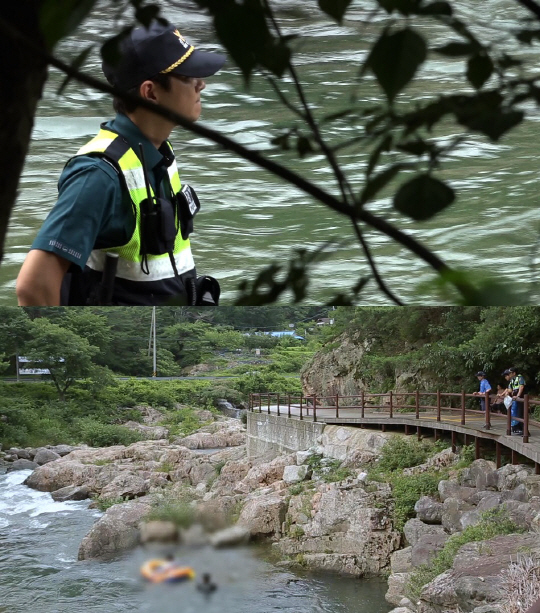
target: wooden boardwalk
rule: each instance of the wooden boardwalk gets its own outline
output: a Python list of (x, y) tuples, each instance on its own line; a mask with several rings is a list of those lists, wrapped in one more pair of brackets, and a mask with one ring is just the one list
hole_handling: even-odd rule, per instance
[[(380, 429), (384, 431), (403, 431), (407, 434), (415, 434), (419, 437), (432, 436), (437, 439), (447, 435), (454, 449), (459, 445), (475, 444), (475, 457), (494, 456), (498, 467), (502, 465), (503, 456), (507, 455), (512, 463), (520, 463), (525, 458), (534, 463), (536, 472), (540, 475), (540, 423), (532, 420), (527, 412), (522, 420), (524, 428), (524, 436), (510, 434), (510, 416), (492, 412), (489, 408), (486, 412), (465, 408), (465, 399), (474, 396), (463, 394), (446, 394), (461, 399), (460, 407), (442, 407), (444, 395), (437, 392), (426, 395), (437, 394), (436, 406), (423, 407), (417, 399), (425, 394), (416, 394), (416, 406), (406, 408), (390, 403), (374, 405), (363, 399), (361, 406), (346, 405), (343, 397), (337, 397), (337, 410), (335, 397), (324, 398), (310, 397), (295, 398), (273, 394), (253, 394), (250, 399), (250, 410), (279, 416), (284, 418), (308, 420), (328, 424)], [(533, 404), (527, 400), (527, 408)], [(379, 394), (374, 396), (389, 396)]]

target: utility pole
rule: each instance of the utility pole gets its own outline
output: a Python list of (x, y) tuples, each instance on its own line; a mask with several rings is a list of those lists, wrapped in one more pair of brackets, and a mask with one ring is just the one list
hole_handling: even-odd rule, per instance
[(153, 368), (152, 377), (157, 377), (157, 362), (156, 339), (156, 308), (155, 305), (152, 309), (152, 317), (151, 322), (149, 344), (148, 355), (150, 355), (151, 348), (153, 351)]

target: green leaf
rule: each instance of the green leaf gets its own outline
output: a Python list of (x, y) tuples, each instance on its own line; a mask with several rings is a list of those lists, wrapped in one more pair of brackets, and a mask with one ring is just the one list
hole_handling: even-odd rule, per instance
[(472, 130), (480, 132), (484, 134), (494, 141), (498, 141), (502, 135), (523, 121), (524, 115), (523, 111), (504, 111), (497, 109), (484, 115), (479, 115), (475, 117), (465, 119), (461, 117), (457, 117), (459, 122)]
[(40, 29), (43, 35), (45, 43), (48, 49), (52, 50), (57, 42), (63, 38), (71, 34), (90, 12), (96, 3), (96, 0), (44, 0), (41, 6), (39, 17)]
[(344, 16), (352, 0), (318, 0), (318, 5), (321, 10), (341, 24)]
[(468, 80), (476, 89), (480, 89), (491, 76), (493, 72), (494, 66), (490, 56), (484, 53), (478, 53), (469, 59), (466, 74)]
[(451, 6), (448, 2), (442, 1), (435, 1), (428, 5), (419, 7), (416, 14), (423, 15), (436, 15), (453, 16), (453, 10)]
[[(95, 45), (91, 45), (83, 50), (70, 64), (72, 69), (79, 70), (92, 50), (95, 48)], [(69, 82), (73, 79), (68, 75), (63, 81), (57, 91), (57, 95), (62, 95)]]
[(455, 197), (454, 190), (441, 181), (432, 177), (428, 174), (424, 174), (414, 178), (400, 187), (394, 198), (394, 207), (400, 212), (417, 221), (423, 221), (429, 219), (453, 203)]
[(156, 5), (147, 5), (143, 7), (136, 10), (135, 16), (138, 22), (144, 26), (148, 27), (151, 23), (154, 20), (159, 16), (160, 8)]
[(411, 81), (420, 65), (426, 60), (427, 48), (424, 38), (410, 28), (406, 28), (391, 34), (385, 30), (374, 45), (366, 61), (366, 65), (370, 67), (386, 95), (390, 103), (394, 100), (395, 96)]
[(540, 40), (540, 29), (531, 30), (527, 28), (526, 30), (522, 30), (516, 33), (516, 38), (521, 42), (527, 44), (531, 44), (533, 40)]
[(307, 137), (303, 136), (299, 136), (297, 142), (297, 150), (300, 157), (301, 158), (305, 157), (306, 155), (314, 152), (315, 150), (312, 145), (310, 141)]
[(377, 0), (378, 4), (385, 10), (390, 14), (395, 11), (399, 12), (406, 16), (416, 13), (420, 2), (420, 0)]
[(478, 46), (473, 43), (469, 42), (451, 42), (443, 46), (434, 49), (435, 52), (448, 57), (456, 57), (469, 56), (478, 51)]
[(417, 139), (417, 140), (401, 143), (397, 145), (397, 149), (404, 152), (417, 156), (421, 156), (432, 151), (433, 151), (433, 146), (422, 139)]
[(369, 201), (395, 177), (402, 170), (411, 167), (411, 164), (399, 163), (391, 166), (383, 171), (367, 182), (366, 186), (362, 192), (360, 199), (360, 204), (362, 205)]

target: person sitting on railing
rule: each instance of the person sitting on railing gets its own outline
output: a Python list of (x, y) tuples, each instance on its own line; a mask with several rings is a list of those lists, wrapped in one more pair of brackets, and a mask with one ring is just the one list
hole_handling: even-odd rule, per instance
[(474, 392), (473, 395), (477, 396), (481, 396), (480, 400), (480, 404), (481, 410), (485, 412), (485, 394), (491, 392), (491, 386), (489, 382), (486, 377), (486, 373), (482, 371), (478, 371), (475, 375), (478, 379), (480, 383), (480, 387), (479, 392)]
[(502, 385), (498, 384), (497, 387), (497, 394), (492, 399), (491, 408), (490, 406), (492, 412), (506, 414), (507, 412), (506, 407), (504, 403), (504, 399), (506, 395), (506, 389)]

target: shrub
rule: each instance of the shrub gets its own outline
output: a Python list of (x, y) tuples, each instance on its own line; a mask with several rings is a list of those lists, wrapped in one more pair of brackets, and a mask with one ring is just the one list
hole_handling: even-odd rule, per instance
[(192, 525), (195, 519), (194, 509), (186, 502), (182, 500), (167, 499), (152, 509), (145, 519), (148, 521), (158, 520), (159, 521), (170, 521), (180, 527), (186, 528)]
[(104, 424), (91, 418), (83, 418), (75, 422), (75, 431), (82, 442), (94, 447), (105, 447), (115, 445), (129, 445), (142, 439), (141, 434), (119, 425)]
[(378, 464), (378, 468), (385, 472), (416, 466), (423, 463), (434, 451), (432, 444), (424, 441), (419, 441), (413, 438), (409, 438), (393, 436), (388, 441), (381, 450), (381, 456)]
[(405, 476), (399, 472), (393, 473), (388, 476), (388, 481), (391, 485), (395, 503), (394, 508), (394, 526), (396, 530), (402, 531), (405, 523), (409, 519), (414, 515), (414, 506), (420, 497), (437, 494), (439, 481), (444, 477), (440, 472), (428, 471), (414, 475)]

